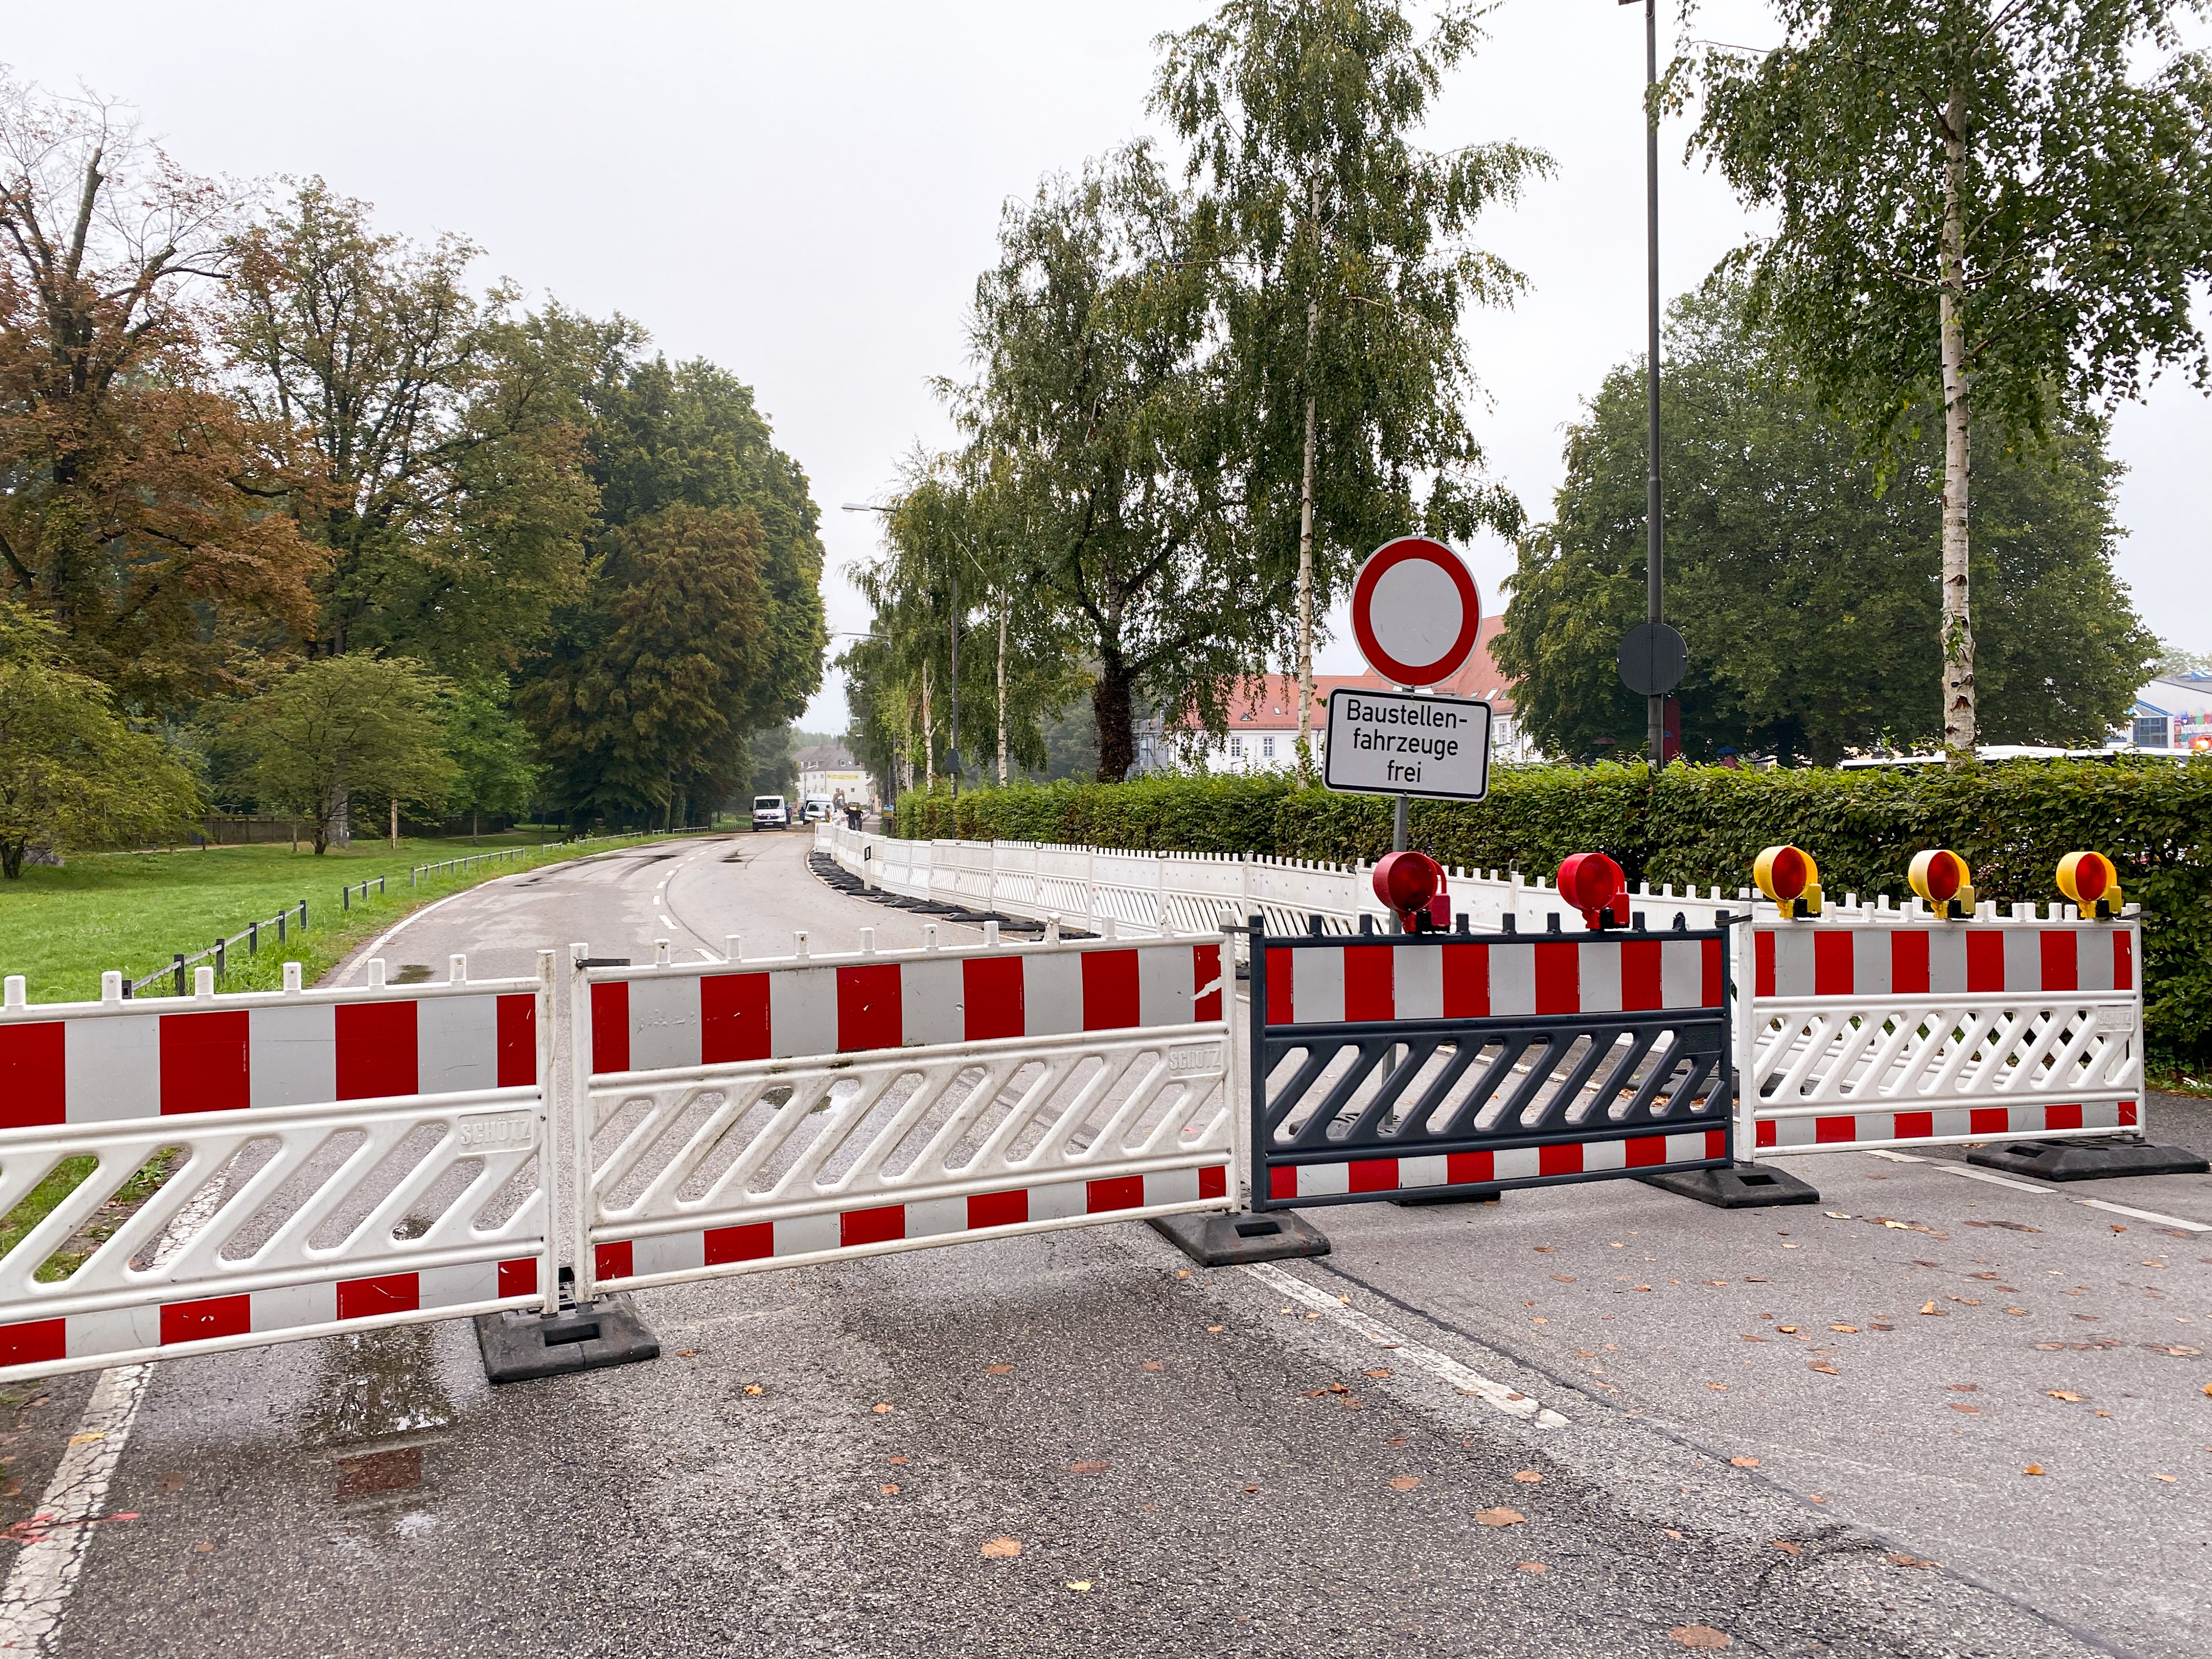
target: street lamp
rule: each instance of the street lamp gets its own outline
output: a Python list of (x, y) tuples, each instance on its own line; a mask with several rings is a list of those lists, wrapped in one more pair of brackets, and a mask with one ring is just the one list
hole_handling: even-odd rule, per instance
[[(957, 799), (960, 778), (960, 763), (958, 750), (959, 710), (957, 661), (959, 606), (957, 560), (951, 568), (951, 613), (950, 622), (950, 694), (949, 741), (946, 759), (952, 797)], [(872, 512), (888, 516), (894, 510), (888, 507), (866, 503), (843, 503), (840, 509), (848, 512)]]
[[(1620, 667), (1625, 682), (1647, 696), (1647, 737), (1650, 763), (1655, 769), (1665, 763), (1665, 696), (1679, 683), (1684, 654), (1680, 636), (1663, 624), (1663, 534), (1660, 412), (1661, 313), (1659, 257), (1659, 115), (1657, 97), (1656, 0), (1642, 0), (1646, 12), (1647, 57), (1647, 618), (1643, 629), (1633, 630), (1623, 647)], [(1636, 4), (1638, 0), (1617, 0), (1622, 5)]]

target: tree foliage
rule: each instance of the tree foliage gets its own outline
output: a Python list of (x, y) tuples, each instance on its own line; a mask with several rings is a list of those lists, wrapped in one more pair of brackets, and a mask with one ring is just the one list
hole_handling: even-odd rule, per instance
[(223, 331), (246, 405), (264, 421), (301, 430), (311, 461), (289, 505), (304, 532), (330, 551), (313, 641), (327, 653), (366, 648), (407, 653), (456, 672), (504, 669), (546, 630), (553, 605), (580, 592), (594, 495), (583, 467), (584, 386), (605, 361), (641, 337), (622, 319), (597, 325), (553, 307), (537, 317), (515, 318), (516, 290), (503, 283), (478, 296), (465, 278), (478, 248), (451, 234), (424, 249), (371, 228), (368, 206), (311, 179), (236, 239)]
[(445, 804), (447, 811), (470, 816), (473, 835), (482, 815), (517, 814), (528, 807), (543, 781), (544, 770), (534, 760), (535, 744), (529, 730), (507, 709), (504, 683), (477, 680), (455, 685), (444, 700), (441, 713), (445, 749), (456, 768), (456, 781)]
[(201, 809), (200, 790), (190, 773), (157, 737), (134, 730), (118, 713), (112, 692), (98, 680), (70, 669), (63, 654), (66, 638), (59, 628), (14, 599), (0, 597), (0, 878), (18, 879), (30, 847), (127, 843), (179, 828)]
[(1963, 754), (1976, 737), (1976, 647), (1968, 601), (1971, 446), (1976, 428), (2009, 445), (2072, 419), (2088, 399), (2136, 395), (2147, 372), (2179, 362), (2203, 381), (2207, 349), (2191, 308), (2194, 287), (2212, 274), (2212, 70), (2200, 53), (2178, 52), (2174, 17), (2206, 8), (2189, 0), (1775, 0), (1785, 43), (1762, 55), (1713, 46), (1702, 61), (1705, 106), (1696, 139), (1745, 199), (1778, 216), (1775, 233), (1746, 247), (1756, 302), (1787, 333), (1820, 394), (1895, 453), (1917, 448), (1923, 428), (1940, 415), (1946, 436), (1943, 650), (1947, 743)]
[(677, 821), (686, 801), (717, 803), (750, 775), (747, 718), (767, 658), (769, 600), (762, 574), (764, 536), (750, 508), (706, 509), (679, 501), (647, 513), (609, 535), (584, 605), (516, 694), (516, 709), (537, 732), (556, 795), (575, 813)]
[(252, 779), (264, 804), (311, 822), (316, 854), (325, 852), (343, 809), (364, 800), (442, 806), (457, 780), (458, 769), (447, 752), (438, 705), (445, 684), (412, 661), (362, 651), (306, 661), (241, 708), (235, 718), (240, 740), (252, 757)]
[(141, 702), (167, 709), (251, 679), (251, 658), (313, 614), (307, 582), (322, 561), (269, 501), (284, 491), (295, 434), (234, 402), (216, 383), (204, 352), (205, 283), (228, 271), (223, 241), (237, 204), (222, 185), (186, 173), (141, 139), (122, 112), (94, 99), (57, 99), (0, 77), (0, 588), (58, 623), (76, 666)]
[(1451, 0), (1421, 39), (1398, 0), (1227, 0), (1207, 22), (1163, 38), (1152, 104), (1188, 144), (1188, 176), (1206, 187), (1199, 210), (1201, 240), (1217, 262), (1218, 325), (1227, 342), (1224, 389), (1243, 527), (1271, 570), (1296, 570), (1299, 604), (1297, 675), (1310, 690), (1315, 617), (1375, 546), (1406, 532), (1463, 539), (1486, 526), (1510, 536), (1520, 528), (1520, 503), (1490, 479), (1465, 413), (1481, 397), (1458, 327), (1468, 306), (1510, 303), (1525, 279), (1469, 240), (1477, 217), (1551, 168), (1542, 152), (1510, 143), (1474, 143), (1437, 155), (1413, 142), (1447, 72), (1474, 50), (1481, 8)]
[[(1820, 402), (1813, 380), (1776, 329), (1746, 320), (1741, 287), (1717, 283), (1675, 307), (1662, 388), (1662, 429), (1669, 484), (1668, 611), (1689, 643), (1689, 671), (1680, 694), (1685, 753), (1708, 757), (1723, 745), (1827, 764), (1851, 750), (1930, 744), (1942, 729), (1936, 684), (1942, 447), (1933, 433), (1896, 447), (1886, 465)], [(2059, 412), (2039, 443), (1984, 442), (1973, 580), (1981, 597), (1979, 669), (1986, 741), (2094, 745), (2124, 714), (2154, 648), (2111, 568), (2118, 536), (2102, 421)], [(1524, 541), (1496, 660), (1516, 681), (1518, 713), (1549, 753), (1581, 759), (1641, 751), (1645, 727), (1643, 702), (1623, 689), (1613, 665), (1620, 636), (1644, 616), (1645, 382), (1640, 362), (1614, 369), (1567, 440), (1567, 471), (1553, 516)]]

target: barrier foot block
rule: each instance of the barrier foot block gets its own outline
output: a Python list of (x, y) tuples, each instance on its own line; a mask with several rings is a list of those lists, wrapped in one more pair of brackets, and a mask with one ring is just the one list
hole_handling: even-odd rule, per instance
[(1641, 1175), (1635, 1177), (1644, 1183), (1720, 1208), (1737, 1209), (1818, 1203), (1820, 1196), (1815, 1188), (1788, 1172), (1765, 1165), (1739, 1164), (1730, 1167)]
[(2212, 1162), (2186, 1149), (2157, 1145), (2118, 1136), (2059, 1141), (2001, 1143), (1975, 1149), (1967, 1154), (1968, 1164), (2056, 1182), (2140, 1176), (2212, 1173)]
[(1502, 1199), (1502, 1191), (1492, 1190), (1486, 1193), (1455, 1193), (1431, 1194), (1412, 1191), (1401, 1191), (1388, 1200), (1400, 1207), (1422, 1207), (1460, 1204), (1498, 1204)]
[(495, 1383), (532, 1380), (658, 1358), (661, 1351), (657, 1337), (647, 1328), (625, 1297), (605, 1297), (594, 1304), (570, 1304), (551, 1317), (520, 1310), (477, 1316), (474, 1322), (487, 1378)]
[(1293, 1211), (1273, 1211), (1267, 1212), (1198, 1213), (1152, 1218), (1151, 1224), (1194, 1261), (1206, 1267), (1328, 1255), (1333, 1248), (1325, 1235)]

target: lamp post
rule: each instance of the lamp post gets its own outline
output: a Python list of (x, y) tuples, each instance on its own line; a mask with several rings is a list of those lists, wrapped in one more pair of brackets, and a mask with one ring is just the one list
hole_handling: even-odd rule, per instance
[[(1647, 623), (1656, 630), (1662, 623), (1663, 529), (1661, 462), (1660, 387), (1661, 316), (1659, 252), (1659, 129), (1657, 100), (1656, 0), (1642, 0), (1646, 14), (1647, 76)], [(1665, 693), (1654, 690), (1647, 696), (1647, 736), (1651, 765), (1656, 769), (1664, 761)], [(1618, 0), (1620, 5), (1635, 4), (1638, 0)]]

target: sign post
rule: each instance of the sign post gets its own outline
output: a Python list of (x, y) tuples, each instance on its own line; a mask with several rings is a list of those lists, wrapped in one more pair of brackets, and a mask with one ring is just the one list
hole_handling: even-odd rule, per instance
[(1486, 792), (1492, 710), (1481, 701), (1410, 695), (1451, 678), (1474, 650), (1481, 617), (1480, 595), (1464, 562), (1448, 547), (1425, 538), (1405, 537), (1383, 544), (1363, 566), (1354, 583), (1351, 611), (1354, 634), (1365, 660), (1376, 673), (1403, 690), (1396, 693), (1340, 689), (1329, 699), (1323, 784), (1331, 789), (1395, 794), (1394, 850), (1407, 850), (1409, 799), (1480, 799)]

